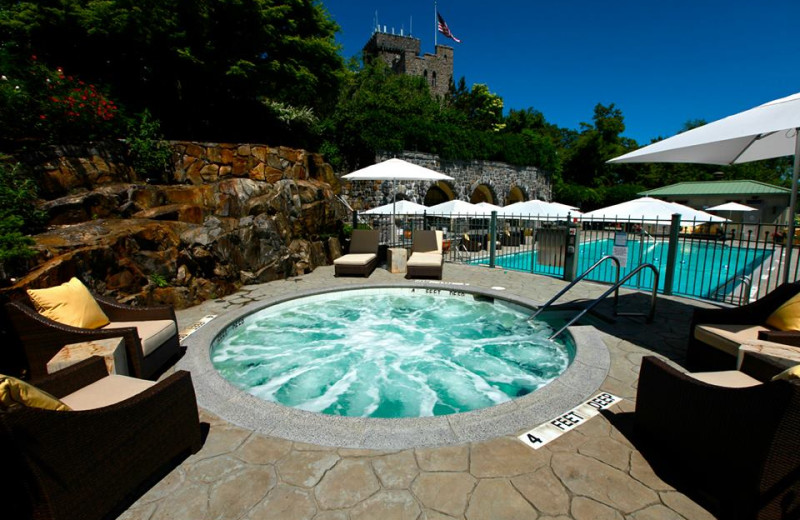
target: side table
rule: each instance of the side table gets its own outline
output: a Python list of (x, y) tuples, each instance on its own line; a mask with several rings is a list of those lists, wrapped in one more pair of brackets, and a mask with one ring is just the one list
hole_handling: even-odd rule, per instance
[(122, 336), (69, 344), (64, 346), (47, 364), (47, 372), (51, 373), (75, 364), (92, 356), (99, 356), (104, 358), (109, 374), (128, 375), (127, 357)]
[(407, 252), (405, 248), (389, 248), (387, 255), (387, 265), (388, 263), (390, 273), (405, 273), (407, 269)]

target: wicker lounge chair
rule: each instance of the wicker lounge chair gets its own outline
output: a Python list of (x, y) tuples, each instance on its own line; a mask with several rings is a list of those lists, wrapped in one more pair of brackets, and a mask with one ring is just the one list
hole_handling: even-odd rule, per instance
[(760, 343), (769, 342), (800, 347), (800, 332), (777, 331), (765, 325), (767, 318), (781, 305), (800, 292), (800, 283), (795, 282), (781, 285), (757, 301), (736, 308), (714, 309), (695, 309), (691, 323), (689, 343), (687, 351), (687, 366), (694, 371), (709, 370), (733, 369), (736, 365), (739, 346), (744, 343)]
[(379, 244), (379, 234), (377, 230), (353, 230), (348, 254), (342, 256), (334, 260), (335, 276), (348, 275), (354, 275), (368, 277), (373, 271), (377, 265)]
[(443, 236), (443, 232), (439, 230), (418, 230), (413, 233), (411, 255), (407, 262), (407, 278), (435, 278), (441, 280), (443, 269), (443, 253), (442, 248)]
[(109, 376), (102, 358), (93, 357), (40, 380), (37, 386), (72, 406), (73, 411), (57, 411), (24, 407), (0, 413), (0, 440), (3, 446), (3, 467), (7, 476), (0, 490), (4, 517), (17, 519), (88, 520), (114, 518), (184, 458), (201, 448), (202, 434), (194, 390), (189, 372), (180, 371), (157, 383), (124, 376)]
[(800, 512), (800, 382), (769, 379), (783, 368), (758, 354), (745, 354), (740, 371), (730, 371), (687, 374), (652, 356), (643, 358), (639, 377), (634, 424), (636, 438), (643, 454), (661, 476), (680, 484), (721, 519), (760, 519), (799, 518)]
[(171, 360), (179, 354), (179, 344), (177, 322), (173, 308), (168, 306), (138, 307), (121, 304), (111, 299), (92, 295), (112, 323), (97, 329), (85, 329), (62, 324), (38, 314), (28, 296), (20, 295), (19, 299), (6, 303), (6, 314), (12, 329), (24, 352), (31, 379), (37, 379), (47, 375), (47, 364), (65, 345), (94, 340), (116, 337), (124, 337), (129, 375), (141, 378), (155, 378)]

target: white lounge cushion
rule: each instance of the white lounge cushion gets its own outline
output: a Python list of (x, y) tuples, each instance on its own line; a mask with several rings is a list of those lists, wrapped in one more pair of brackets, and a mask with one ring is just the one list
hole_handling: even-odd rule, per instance
[(729, 371), (703, 372), (689, 374), (694, 378), (711, 385), (720, 386), (731, 388), (743, 388), (755, 386), (762, 384), (762, 382), (744, 373), (737, 370), (731, 370)]
[(334, 260), (334, 265), (363, 266), (369, 264), (372, 260), (376, 258), (376, 254), (358, 253), (351, 253), (338, 258)]
[(102, 329), (124, 328), (129, 327), (136, 327), (142, 345), (143, 355), (146, 356), (154, 351), (171, 337), (177, 334), (177, 328), (175, 322), (171, 320), (149, 320), (145, 321), (111, 322)]
[(414, 252), (407, 262), (407, 266), (412, 267), (437, 267), (442, 265), (443, 261), (443, 257), (441, 254), (433, 253), (420, 253)]
[(62, 398), (61, 401), (66, 404), (73, 410), (90, 410), (118, 403), (136, 395), (156, 384), (155, 382), (121, 375), (112, 374), (84, 387), (77, 391)]
[(746, 324), (700, 324), (695, 327), (694, 336), (699, 341), (716, 348), (733, 356), (737, 356), (739, 347), (741, 344), (758, 342), (758, 332), (763, 331), (772, 330), (760, 325)]

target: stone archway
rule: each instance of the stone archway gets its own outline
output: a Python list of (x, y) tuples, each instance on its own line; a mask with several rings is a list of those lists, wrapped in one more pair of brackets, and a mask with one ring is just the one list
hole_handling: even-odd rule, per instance
[(506, 206), (517, 202), (522, 202), (526, 200), (525, 194), (521, 188), (517, 186), (512, 186), (509, 191), (506, 202)]
[(438, 181), (429, 187), (429, 188), (425, 195), (423, 203), (424, 205), (429, 207), (452, 200), (456, 198), (454, 191), (450, 185), (442, 181)]
[(488, 185), (484, 184), (478, 184), (474, 189), (470, 197), (470, 203), (477, 204), (477, 203), (486, 202), (490, 204), (497, 204), (497, 198), (494, 193), (494, 192)]

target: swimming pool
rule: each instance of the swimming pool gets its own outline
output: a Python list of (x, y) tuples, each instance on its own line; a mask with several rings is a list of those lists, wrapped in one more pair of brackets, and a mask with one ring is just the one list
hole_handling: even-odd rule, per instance
[[(673, 293), (702, 298), (718, 298), (734, 292), (741, 282), (740, 276), (748, 276), (772, 255), (772, 249), (733, 246), (724, 242), (693, 240), (683, 240), (679, 242), (673, 283)], [(628, 240), (627, 245), (627, 265), (621, 269), (621, 278), (643, 263), (651, 263), (659, 269), (659, 290), (663, 290), (667, 263), (668, 240), (647, 238), (640, 240)], [(547, 274), (563, 275), (563, 269), (539, 265), (537, 252), (526, 251), (508, 255), (497, 255), (496, 265), (508, 269)], [(613, 253), (613, 239), (586, 241), (580, 244), (577, 272), (582, 273), (603, 256)], [(609, 283), (614, 283), (615, 270), (611, 261), (592, 272), (586, 279)], [(644, 270), (627, 282), (624, 286), (651, 290), (653, 283), (652, 271)], [(473, 262), (479, 264), (488, 264), (488, 259), (484, 258)]]
[(272, 305), (247, 316), (219, 336), (212, 345), (211, 360), (220, 375), (241, 390), (268, 401), (311, 412), (352, 417), (400, 418), (450, 415), (498, 405), (532, 393), (560, 376), (574, 359), (575, 350), (571, 343), (547, 339), (554, 331), (545, 321), (527, 319), (532, 310), (500, 299), (458, 291), (429, 288), (385, 288), (344, 291), (317, 295)]

